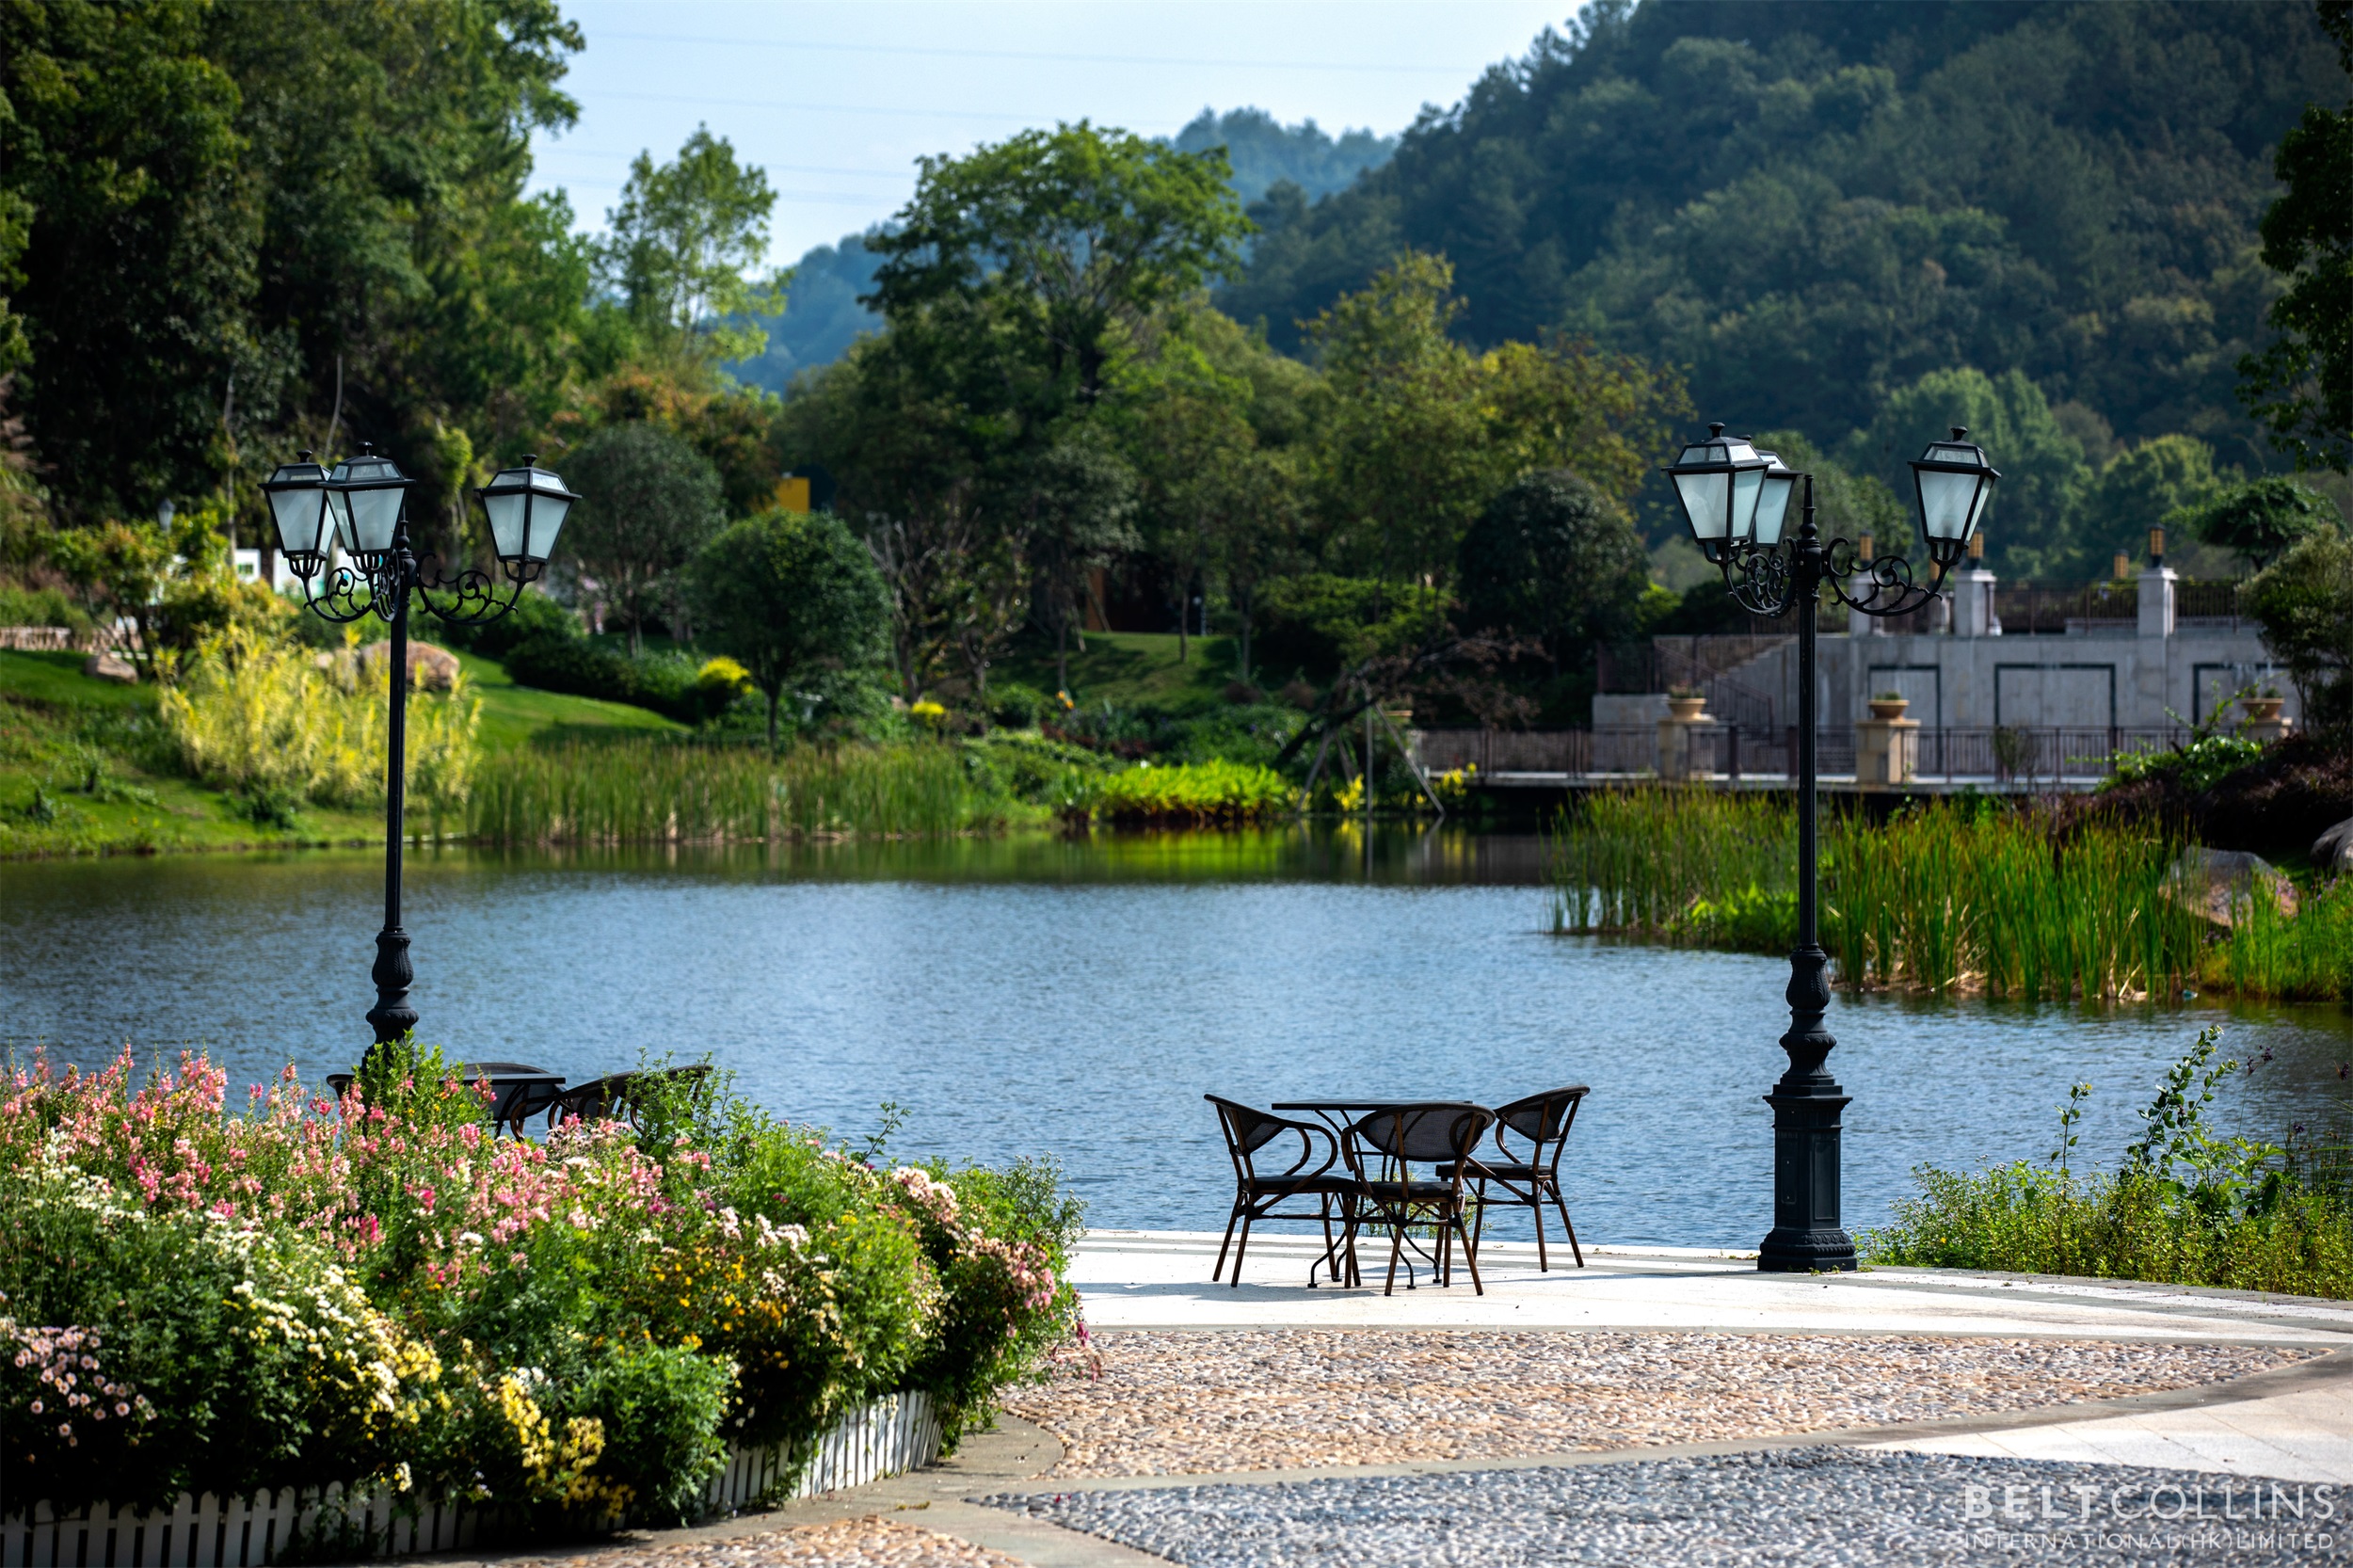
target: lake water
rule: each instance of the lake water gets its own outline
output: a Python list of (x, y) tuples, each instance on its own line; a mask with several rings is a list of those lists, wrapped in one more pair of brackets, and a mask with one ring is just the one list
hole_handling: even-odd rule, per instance
[[(1593, 1086), (1563, 1165), (1581, 1232), (1624, 1243), (1753, 1244), (1769, 1225), (1769, 1113), (1760, 1097), (1783, 1067), (1785, 961), (1552, 936), (1539, 841), (1528, 837), (1301, 830), (1259, 835), (839, 847), (794, 853), (412, 854), (407, 880), (422, 1036), (464, 1058), (527, 1061), (581, 1080), (654, 1055), (713, 1056), (771, 1111), (863, 1138), (887, 1099), (909, 1112), (894, 1148), (968, 1160), (1054, 1153), (1100, 1225), (1204, 1228), (1222, 1224), (1232, 1184), (1204, 1091), (1250, 1101), (1348, 1096), (1499, 1100), (1573, 1081)], [(357, 853), (0, 864), (0, 1043), (96, 1064), (118, 1048), (205, 1048), (248, 1083), (293, 1059), (311, 1077), (352, 1064), (364, 1043), (381, 861)], [(2278, 1138), (2292, 1124), (2353, 1113), (2353, 1020), (2341, 1009), (2029, 1005), (1838, 996), (1832, 1066), (1849, 1094), (1845, 1174), (1849, 1228), (1881, 1223), (1919, 1162), (1968, 1167), (2046, 1152), (2070, 1081), (2096, 1084), (2079, 1149), (2112, 1161), (2160, 1073), (2210, 1020), (2229, 1024), (2226, 1050), (2274, 1058), (2217, 1101), (2223, 1125)]]

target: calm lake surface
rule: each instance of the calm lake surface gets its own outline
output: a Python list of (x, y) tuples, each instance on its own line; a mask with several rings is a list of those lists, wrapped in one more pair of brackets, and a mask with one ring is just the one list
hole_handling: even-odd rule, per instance
[[(1577, 1080), (1593, 1086), (1563, 1166), (1581, 1233), (1623, 1242), (1752, 1245), (1769, 1225), (1769, 1113), (1760, 1097), (1784, 1065), (1785, 962), (1553, 936), (1534, 838), (1339, 830), (1064, 842), (1045, 840), (766, 853), (411, 854), (407, 881), (422, 1036), (466, 1059), (527, 1061), (581, 1080), (653, 1056), (714, 1057), (767, 1109), (862, 1139), (888, 1100), (908, 1110), (897, 1150), (978, 1160), (1056, 1154), (1099, 1225), (1207, 1228), (1222, 1225), (1232, 1183), (1204, 1091), (1251, 1101), (1351, 1096), (1499, 1100)], [(350, 1065), (364, 1044), (381, 862), (375, 855), (318, 854), (0, 864), (0, 1044), (94, 1064), (129, 1041), (141, 1054), (200, 1046), (250, 1083), (294, 1060), (308, 1078)], [(1969, 1167), (2047, 1152), (2069, 1082), (2096, 1085), (2079, 1149), (2112, 1162), (2160, 1074), (2208, 1021), (2227, 1024), (2226, 1051), (2273, 1057), (2217, 1101), (2222, 1126), (2265, 1135), (2353, 1113), (2353, 1017), (2336, 1008), (2022, 1005), (1836, 997), (1833, 1067), (1849, 1094), (1845, 1172), (1849, 1228), (1881, 1223), (1920, 1162)]]

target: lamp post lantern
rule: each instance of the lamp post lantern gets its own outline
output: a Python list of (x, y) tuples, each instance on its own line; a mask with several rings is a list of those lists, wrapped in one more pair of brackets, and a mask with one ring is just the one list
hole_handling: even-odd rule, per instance
[[(1855, 612), (1877, 617), (1907, 614), (1939, 596), (1946, 572), (1972, 549), (1998, 473), (1961, 426), (1912, 462), (1922, 536), (1935, 574), (1924, 586), (1901, 554), (1874, 554), (1870, 538), (1821, 541), (1816, 526), (1812, 479), (1716, 424), (1665, 467), (1694, 538), (1742, 607), (1770, 619), (1796, 611), (1799, 652), (1796, 777), (1799, 818), (1799, 929), (1786, 994), (1792, 1023), (1780, 1041), (1790, 1065), (1766, 1098), (1775, 1112), (1773, 1226), (1759, 1247), (1759, 1268), (1769, 1272), (1852, 1270), (1858, 1259), (1840, 1217), (1840, 1143), (1846, 1096), (1824, 1064), (1836, 1041), (1824, 1026), (1830, 996), (1817, 926), (1817, 611), (1822, 587)], [(1801, 520), (1795, 537), (1784, 537), (1788, 503), (1802, 488)]]
[(303, 451), (263, 484), (281, 551), (302, 584), (307, 608), (331, 623), (348, 623), (371, 613), (390, 625), (390, 700), (387, 768), (385, 917), (371, 974), (377, 995), (367, 1016), (377, 1046), (401, 1039), (418, 1021), (407, 996), (414, 976), (401, 910), (405, 803), (405, 715), (408, 680), (408, 618), (411, 598), (420, 599), (445, 622), (479, 626), (511, 610), (525, 585), (541, 576), (568, 511), (578, 498), (531, 456), (474, 491), (490, 529), (498, 575), (469, 567), (447, 574), (434, 556), (415, 553), (407, 531), (405, 498), (414, 482), (366, 445), (329, 470)]

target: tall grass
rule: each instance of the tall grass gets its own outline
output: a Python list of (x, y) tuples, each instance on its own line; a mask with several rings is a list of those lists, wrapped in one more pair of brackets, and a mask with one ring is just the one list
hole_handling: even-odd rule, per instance
[[(157, 715), (181, 768), (206, 784), (240, 794), (265, 809), (286, 809), (306, 800), (325, 806), (363, 807), (383, 800), (391, 663), (344, 657), (321, 664), (300, 647), (271, 643), (247, 629), (232, 629), (204, 643), (160, 695)], [(445, 696), (411, 691), (408, 710), (405, 773), (411, 815), (438, 832), (442, 817), (462, 811), (471, 787), (480, 705), (462, 672)]]
[[(1940, 991), (1967, 990), (2030, 1000), (2162, 994), (2206, 973), (2206, 983), (2276, 995), (2251, 961), (2216, 981), (2200, 912), (2168, 889), (2180, 844), (2119, 827), (2091, 826), (2056, 842), (2032, 816), (1939, 801), (1875, 825), (1862, 812), (1826, 814), (1822, 833), (1820, 934), (1843, 984)], [(1551, 866), (1557, 930), (1633, 934), (1707, 945), (1783, 952), (1795, 942), (1795, 809), (1784, 800), (1677, 788), (1656, 788), (1591, 795), (1556, 833)]]
[(1550, 863), (1558, 930), (1673, 933), (1697, 904), (1718, 904), (1752, 893), (1794, 899), (1797, 856), (1796, 819), (1788, 806), (1767, 796), (1720, 793), (1695, 788), (1664, 787), (1592, 792), (1554, 838)]
[(745, 842), (813, 838), (946, 836), (1002, 826), (1009, 808), (1004, 798), (975, 778), (957, 751), (940, 745), (801, 747), (773, 760), (764, 749), (696, 745), (648, 740), (520, 750), (487, 759), (479, 768), (471, 803), (470, 830), (476, 839), (507, 843)]
[(2206, 984), (2263, 996), (2309, 1000), (2353, 1000), (2353, 877), (2342, 877), (2305, 900), (2293, 919), (2282, 914), (2274, 899), (2259, 896), (2239, 901), (2229, 935), (2207, 952), (2204, 973)]

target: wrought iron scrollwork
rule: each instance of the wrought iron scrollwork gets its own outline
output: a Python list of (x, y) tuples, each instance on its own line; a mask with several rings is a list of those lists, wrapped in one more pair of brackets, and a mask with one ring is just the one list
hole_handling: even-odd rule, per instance
[(378, 564), (366, 562), (338, 564), (328, 570), (324, 561), (313, 557), (290, 561), (302, 584), (307, 607), (326, 620), (339, 624), (354, 621), (372, 612), (389, 619), (393, 589), (391, 580), (393, 574)]
[(1729, 557), (1721, 564), (1726, 585), (1733, 598), (1753, 615), (1776, 619), (1790, 608), (1800, 594), (1789, 551), (1777, 548), (1767, 551), (1745, 551), (1736, 558)]
[(540, 563), (532, 562), (503, 563), (497, 577), (477, 568), (466, 568), (450, 576), (441, 573), (438, 557), (426, 556), (418, 561), (414, 584), (427, 606), (444, 622), (475, 626), (500, 617), (514, 606), (524, 585), (539, 576)]
[[(1945, 568), (1940, 565), (1932, 581), (1925, 586), (1914, 583), (1911, 563), (1903, 556), (1879, 556), (1865, 563), (1860, 560), (1854, 546), (1843, 539), (1833, 539), (1827, 551), (1824, 577), (1834, 596), (1850, 608), (1865, 615), (1881, 617), (1909, 614), (1940, 596)], [(1847, 582), (1860, 574), (1866, 585), (1860, 594), (1849, 592)]]

